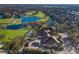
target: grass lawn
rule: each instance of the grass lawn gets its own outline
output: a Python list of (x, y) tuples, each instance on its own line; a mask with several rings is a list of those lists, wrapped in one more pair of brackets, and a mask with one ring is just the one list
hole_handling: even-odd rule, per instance
[[(45, 18), (45, 15), (47, 15), (41, 11), (39, 11), (36, 14), (33, 14), (34, 13), (33, 11), (30, 11), (30, 12), (26, 12), (26, 17), (35, 16), (35, 17), (39, 17), (39, 18)], [(36, 12), (36, 11), (35, 12)]]
[(5, 42), (9, 42), (14, 38), (17, 36), (22, 36), (28, 31), (26, 29), (22, 28), (23, 29), (13, 30), (7, 30), (9, 29), (5, 30), (0, 30), (0, 34), (4, 34), (6, 36), (4, 38), (0, 39), (0, 41)]
[[(16, 19), (10, 18), (6, 18), (4, 19), (0, 19), (0, 23), (2, 24), (20, 24), (21, 23), (21, 19)], [(16, 20), (16, 22), (13, 21)], [(13, 23), (13, 22), (14, 22), (15, 23)]]
[(45, 18), (45, 13), (41, 12), (43, 11), (38, 11), (38, 13), (33, 16), (35, 16), (41, 18)]
[(9, 23), (14, 19), (10, 18), (6, 18), (4, 19), (0, 19), (0, 23)]
[(46, 18), (38, 20), (38, 22), (47, 22), (48, 21), (50, 17), (47, 16)]

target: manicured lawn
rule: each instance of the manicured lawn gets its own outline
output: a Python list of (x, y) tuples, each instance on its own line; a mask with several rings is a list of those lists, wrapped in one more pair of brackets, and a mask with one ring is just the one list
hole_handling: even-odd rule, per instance
[(48, 21), (50, 17), (47, 16), (46, 18), (38, 20), (38, 22), (47, 22)]
[[(26, 17), (29, 17), (29, 16), (35, 16), (35, 17), (39, 17), (39, 18), (45, 18), (45, 16), (46, 14), (41, 11), (39, 11), (37, 13), (33, 14), (33, 11), (30, 11), (30, 12), (26, 12), (27, 15), (26, 15)], [(36, 11), (35, 12), (36, 12)]]
[(38, 11), (38, 13), (33, 16), (35, 16), (41, 18), (45, 18), (45, 13), (44, 13), (40, 11)]
[(9, 23), (14, 19), (8, 18), (4, 19), (0, 19), (0, 23)]
[(1, 23), (6, 24), (4, 23), (9, 24), (20, 24), (21, 23), (21, 19), (16, 19), (16, 22), (14, 21), (15, 19), (11, 18), (8, 18), (4, 19), (0, 19), (0, 23), (3, 24)]
[(4, 34), (6, 36), (4, 38), (0, 39), (0, 41), (5, 42), (9, 42), (14, 38), (17, 36), (22, 36), (28, 31), (26, 29), (22, 28), (23, 29), (13, 30), (7, 30), (9, 29), (5, 30), (0, 30), (0, 34)]

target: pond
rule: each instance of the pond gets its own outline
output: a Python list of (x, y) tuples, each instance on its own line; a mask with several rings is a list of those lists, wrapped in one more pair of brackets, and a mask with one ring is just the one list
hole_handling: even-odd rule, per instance
[(24, 23), (30, 22), (34, 22), (38, 20), (40, 20), (40, 18), (32, 16), (33, 17), (22, 17), (22, 18), (21, 22)]
[(16, 25), (17, 24), (12, 25), (8, 25), (7, 28), (8, 29), (14, 29), (12, 30), (17, 29), (23, 28), (22, 27), (22, 25), (23, 24), (28, 22), (34, 22), (38, 20), (40, 20), (40, 18), (32, 16), (33, 17), (22, 17), (21, 23), (22, 23), (22, 24), (20, 24)]
[(17, 29), (23, 28), (22, 27), (22, 25), (21, 24), (15, 25), (16, 24), (12, 25), (8, 25), (7, 28), (8, 29), (14, 29), (12, 30)]

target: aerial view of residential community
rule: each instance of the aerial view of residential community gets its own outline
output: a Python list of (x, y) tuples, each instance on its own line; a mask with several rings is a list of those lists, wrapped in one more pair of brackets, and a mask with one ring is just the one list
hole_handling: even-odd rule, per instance
[(43, 4), (1, 4), (0, 7), (0, 54), (79, 54), (79, 5), (75, 4), (70, 5), (60, 4), (61, 5), (57, 4), (49, 4), (51, 5)]

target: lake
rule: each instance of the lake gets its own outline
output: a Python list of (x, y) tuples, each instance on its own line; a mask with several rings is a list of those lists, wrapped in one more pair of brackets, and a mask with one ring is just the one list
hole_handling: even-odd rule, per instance
[(34, 22), (38, 20), (40, 20), (40, 18), (32, 16), (33, 17), (22, 17), (22, 18), (21, 22), (24, 23), (30, 22)]
[(17, 29), (23, 28), (22, 27), (22, 25), (21, 24), (15, 25), (16, 24), (12, 25), (8, 25), (7, 28), (8, 29), (14, 29), (12, 30)]
[(37, 17), (22, 17), (21, 23), (22, 23), (22, 24), (20, 24), (16, 25), (17, 24), (12, 25), (8, 25), (7, 28), (8, 29), (14, 29), (12, 30), (17, 29), (23, 28), (22, 27), (22, 25), (23, 23), (32, 22), (34, 22), (41, 19)]

